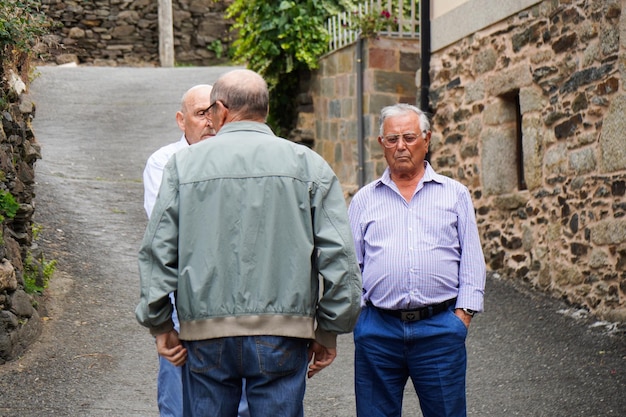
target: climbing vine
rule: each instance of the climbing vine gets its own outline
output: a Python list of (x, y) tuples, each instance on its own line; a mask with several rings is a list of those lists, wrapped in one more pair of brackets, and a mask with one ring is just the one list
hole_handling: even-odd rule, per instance
[(270, 113), (268, 122), (279, 135), (288, 133), (294, 125), (297, 111), (296, 100), (299, 90), (299, 81), (303, 71), (308, 71), (317, 68), (319, 59), (328, 49), (328, 35), (325, 24), (328, 17), (340, 11), (347, 10), (352, 2), (347, 0), (326, 0), (280, 1), (277, 8), (275, 3), (264, 0), (235, 0), (227, 10), (227, 17), (234, 19), (233, 30), (237, 33), (232, 52), (234, 61), (246, 64), (248, 68), (261, 74), (266, 80), (270, 89)]

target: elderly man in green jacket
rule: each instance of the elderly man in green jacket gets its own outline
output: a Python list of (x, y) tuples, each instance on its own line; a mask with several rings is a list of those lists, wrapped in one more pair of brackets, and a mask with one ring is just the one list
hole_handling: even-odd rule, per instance
[[(159, 353), (176, 365), (183, 366), (184, 416), (236, 416), (244, 377), (251, 415), (302, 416), (306, 374), (311, 377), (332, 362), (336, 356), (336, 335), (352, 331), (360, 311), (361, 279), (348, 220), (346, 205), (339, 181), (327, 163), (317, 154), (306, 147), (275, 136), (266, 124), (269, 97), (266, 83), (256, 72), (236, 69), (224, 75), (214, 84), (209, 112), (217, 133), (216, 137), (175, 153), (166, 166), (158, 198), (145, 234), (139, 256), (141, 298), (136, 310), (137, 320), (156, 336)], [(175, 292), (181, 334), (173, 330), (169, 292)]]

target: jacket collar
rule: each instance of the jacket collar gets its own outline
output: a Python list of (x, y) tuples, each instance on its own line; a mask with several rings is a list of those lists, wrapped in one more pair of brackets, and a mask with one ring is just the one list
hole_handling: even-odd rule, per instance
[(270, 135), (275, 136), (273, 132), (267, 124), (253, 121), (238, 121), (236, 122), (230, 122), (225, 124), (219, 131), (216, 136), (219, 136), (223, 134), (239, 131), (252, 131), (266, 134)]

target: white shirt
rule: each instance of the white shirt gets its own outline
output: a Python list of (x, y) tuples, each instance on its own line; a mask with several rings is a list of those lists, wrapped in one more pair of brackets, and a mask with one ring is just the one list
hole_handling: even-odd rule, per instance
[[(164, 167), (172, 156), (179, 150), (189, 146), (184, 134), (179, 141), (170, 144), (162, 147), (153, 153), (148, 159), (143, 173), (144, 193), (144, 207), (149, 218), (153, 210), (162, 180)], [(172, 317), (176, 331), (179, 331), (179, 323), (177, 315), (176, 308), (174, 308)], [(175, 298), (172, 292), (170, 298), (173, 306), (175, 307)]]
[(153, 153), (148, 159), (143, 173), (144, 193), (144, 207), (149, 218), (152, 211), (156, 200), (162, 179), (163, 171), (165, 166), (171, 157), (175, 153), (179, 150), (189, 146), (184, 134), (179, 141), (170, 144), (162, 147)]

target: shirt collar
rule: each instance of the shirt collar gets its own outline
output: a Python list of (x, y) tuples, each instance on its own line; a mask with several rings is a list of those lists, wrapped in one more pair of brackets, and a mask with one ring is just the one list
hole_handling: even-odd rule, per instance
[(235, 122), (230, 122), (224, 125), (219, 131), (216, 136), (218, 136), (225, 133), (229, 133), (235, 131), (239, 131), (243, 130), (252, 131), (263, 133), (275, 136), (271, 129), (266, 124), (258, 122), (252, 121), (239, 121)]
[[(443, 183), (444, 181), (442, 175), (436, 173), (429, 163), (428, 161), (424, 161), (425, 172), (420, 182), (424, 183), (429, 182)], [(376, 186), (383, 185), (390, 186), (393, 182), (390, 176), (390, 171), (389, 167), (387, 167), (380, 178), (376, 181)]]

